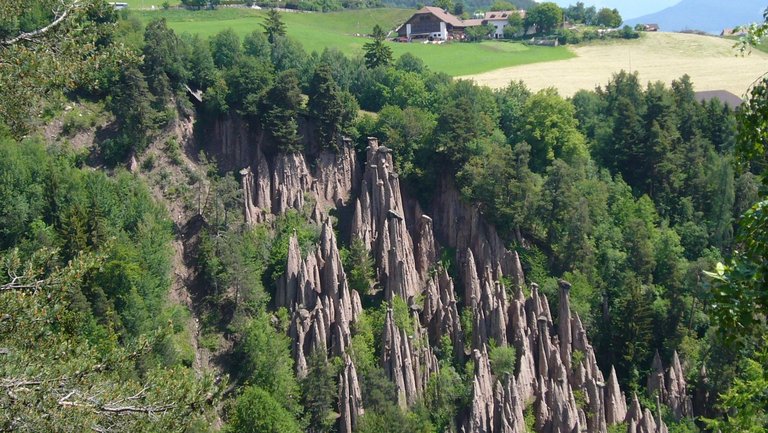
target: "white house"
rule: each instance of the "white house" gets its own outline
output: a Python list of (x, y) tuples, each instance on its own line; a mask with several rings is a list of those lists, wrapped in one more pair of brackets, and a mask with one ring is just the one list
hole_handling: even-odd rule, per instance
[(490, 24), (494, 26), (495, 30), (491, 35), (494, 39), (502, 39), (504, 36), (504, 29), (508, 24), (509, 17), (515, 13), (525, 20), (526, 10), (515, 10), (513, 11), (492, 11), (484, 13), (483, 22), (485, 24)]

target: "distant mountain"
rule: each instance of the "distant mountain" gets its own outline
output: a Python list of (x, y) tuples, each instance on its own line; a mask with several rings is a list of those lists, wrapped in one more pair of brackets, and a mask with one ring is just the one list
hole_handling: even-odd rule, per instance
[(638, 17), (656, 12), (673, 5), (681, 0), (649, 0), (639, 1), (617, 0), (553, 0), (558, 4), (563, 7), (571, 5), (575, 5), (577, 1), (582, 1), (587, 7), (594, 6), (598, 9), (605, 7), (618, 9), (621, 15), (624, 19), (628, 19)]
[(627, 20), (624, 23), (633, 26), (638, 23), (657, 23), (662, 31), (699, 30), (718, 35), (722, 29), (750, 23), (762, 21), (762, 12), (766, 6), (766, 0), (682, 0), (681, 2), (658, 12)]

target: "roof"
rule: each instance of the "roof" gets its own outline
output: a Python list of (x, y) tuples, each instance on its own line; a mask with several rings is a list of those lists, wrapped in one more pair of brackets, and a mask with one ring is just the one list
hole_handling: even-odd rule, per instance
[(462, 21), (462, 25), (459, 27), (470, 27), (483, 25), (484, 21), (484, 19), (468, 19)]
[[(455, 16), (440, 8), (431, 6), (426, 6), (414, 13), (414, 16), (418, 15), (429, 14), (433, 15), (440, 20), (449, 24), (455, 28), (462, 28), (478, 26), (483, 24), (484, 19), (472, 19), (462, 20)], [(409, 21), (414, 17), (412, 16)]]
[(509, 16), (513, 14), (518, 14), (521, 18), (525, 18), (526, 12), (525, 10), (514, 10), (510, 11), (493, 11), (485, 12), (483, 20), (508, 20)]
[(426, 6), (415, 13), (417, 14), (424, 14), (428, 13), (434, 15), (439, 19), (455, 27), (465, 27), (466, 25), (457, 17), (449, 13), (441, 8), (430, 6)]
[(698, 102), (703, 102), (711, 100), (716, 98), (725, 104), (726, 104), (732, 108), (736, 108), (743, 104), (744, 100), (738, 96), (726, 90), (715, 90), (711, 91), (703, 91), (695, 92), (695, 97)]

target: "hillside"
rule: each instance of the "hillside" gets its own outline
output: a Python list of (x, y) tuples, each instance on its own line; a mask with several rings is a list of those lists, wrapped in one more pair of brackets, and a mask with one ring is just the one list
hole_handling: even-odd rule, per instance
[[(178, 34), (162, 19), (142, 24), (100, 0), (22, 0), (0, 6), (0, 216), (0, 432), (369, 433), (702, 433), (698, 421), (709, 417), (712, 431), (741, 432), (765, 424), (768, 365), (768, 299), (764, 296), (768, 271), (768, 202), (764, 188), (768, 80), (759, 83), (750, 102), (736, 112), (716, 99), (700, 103), (689, 77), (646, 86), (636, 73), (614, 73), (600, 89), (565, 98), (552, 89), (534, 91), (516, 81), (498, 91), (430, 70), (416, 55), (393, 59), (377, 44), (378, 56), (348, 57), (337, 51), (310, 54), (283, 34), (279, 13), (271, 13), (266, 32), (221, 32), (210, 38)], [(38, 2), (66, 7), (41, 14)]]
[(629, 41), (615, 41), (572, 47), (575, 58), (551, 63), (526, 65), (461, 77), (472, 79), (478, 83), (496, 88), (504, 87), (512, 80), (522, 80), (534, 90), (554, 86), (564, 95), (571, 95), (580, 89), (592, 89), (607, 82), (613, 74), (621, 70), (638, 71), (641, 82), (661, 81), (667, 84), (687, 73), (698, 90), (727, 90), (737, 95), (742, 95), (753, 81), (768, 70), (766, 53), (755, 51), (749, 56), (740, 56), (733, 46), (733, 41), (706, 36), (660, 32), (644, 34), (641, 39)]
[(624, 23), (633, 26), (638, 23), (657, 23), (663, 31), (699, 30), (718, 35), (725, 28), (730, 28), (741, 25), (762, 21), (762, 13), (766, 6), (765, 0), (732, 0), (728, 1), (714, 0), (682, 0), (681, 2), (658, 12), (628, 20)]
[[(485, 41), (481, 43), (456, 43), (439, 45), (412, 43), (401, 43), (387, 42), (396, 58), (405, 53), (410, 53), (420, 58), (433, 71), (446, 73), (451, 76), (479, 73), (505, 67), (572, 58), (573, 54), (566, 47), (540, 47), (497, 41)], [(287, 35), (299, 42), (308, 53), (314, 51), (320, 53), (325, 49), (335, 49), (348, 56), (358, 56), (363, 54), (363, 45), (371, 40), (365, 36), (377, 24), (392, 32), (414, 12), (410, 9), (382, 8), (375, 9), (348, 10), (328, 13), (284, 13), (283, 17), (287, 30)], [(245, 9), (221, 9), (213, 11), (186, 11), (182, 10), (142, 12), (134, 13), (144, 22), (165, 17), (169, 27), (179, 33), (191, 33), (207, 38), (226, 29), (231, 29), (241, 37), (256, 31), (261, 31), (265, 12)]]

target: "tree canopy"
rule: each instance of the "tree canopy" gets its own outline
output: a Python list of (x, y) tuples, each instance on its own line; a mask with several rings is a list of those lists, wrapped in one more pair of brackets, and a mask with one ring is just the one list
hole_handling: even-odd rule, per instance
[(269, 9), (264, 22), (262, 26), (269, 42), (273, 44), (278, 37), (284, 37), (286, 34), (286, 28), (285, 24), (282, 20), (280, 13), (275, 9)]
[(526, 28), (535, 28), (537, 32), (546, 34), (553, 31), (563, 23), (563, 11), (556, 3), (550, 2), (544, 2), (537, 5), (526, 12), (525, 23)]
[(0, 120), (17, 138), (25, 135), (38, 117), (41, 103), (45, 95), (82, 86), (91, 91), (103, 92), (111, 86), (107, 78), (130, 53), (118, 46), (111, 44), (117, 15), (113, 7), (102, 0), (21, 0), (0, 4), (0, 68)]
[(364, 56), (366, 65), (369, 68), (374, 68), (380, 66), (388, 66), (393, 60), (393, 56), (392, 49), (385, 44), (386, 33), (378, 24), (374, 26), (371, 36), (372, 36), (373, 40), (364, 44), (363, 48), (365, 52)]

